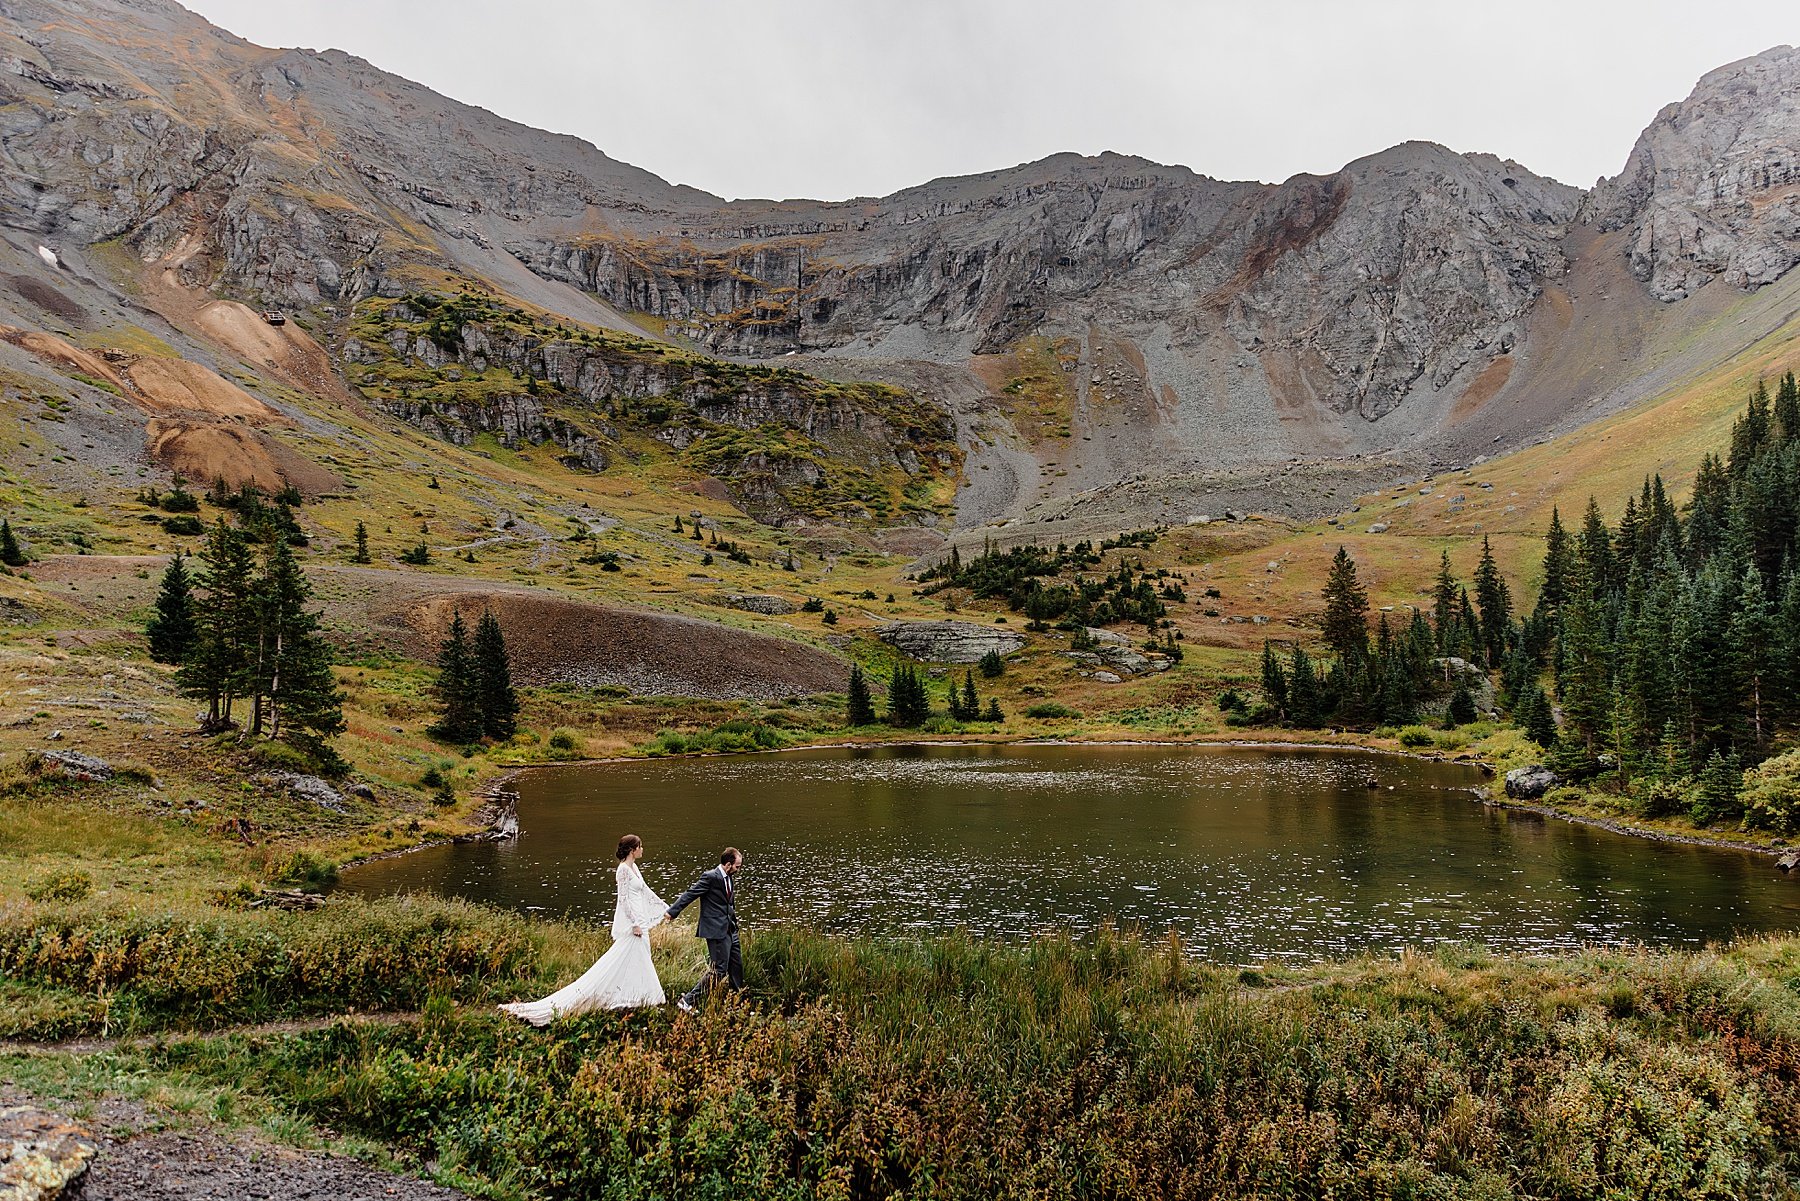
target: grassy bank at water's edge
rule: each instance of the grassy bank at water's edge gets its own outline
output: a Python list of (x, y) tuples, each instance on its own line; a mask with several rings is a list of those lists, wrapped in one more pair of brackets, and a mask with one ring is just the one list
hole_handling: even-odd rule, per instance
[[(155, 918), (49, 905), (15, 907), (0, 926), (0, 948), (14, 1001), (39, 992), (77, 995), (102, 976), (117, 1008), (155, 1026), (204, 996), (201, 1012), (219, 1022), (328, 1010), (365, 997), (352, 982), (384, 980), (374, 999), (423, 1008), (413, 1021), (154, 1040), (87, 1053), (0, 1053), (0, 1076), (68, 1103), (103, 1092), (204, 1099), (208, 1111), (308, 1138), (330, 1129), (493, 1197), (1587, 1197), (1728, 1198), (1792, 1196), (1800, 1159), (1800, 940), (1764, 938), (1704, 952), (1594, 951), (1525, 960), (1460, 947), (1390, 959), (1363, 958), (1273, 975), (1192, 963), (1175, 946), (1114, 933), (1001, 947), (961, 938), (856, 943), (793, 930), (759, 931), (746, 941), (748, 994), (692, 1016), (666, 1010), (582, 1017), (537, 1032), (473, 1002), (526, 992), (572, 972), (587, 933), (424, 899), (387, 907), (335, 901), (318, 915)], [(159, 938), (161, 970), (134, 975), (115, 966)], [(379, 928), (389, 948), (351, 950), (340, 933)], [(494, 939), (473, 968), (457, 956)]]

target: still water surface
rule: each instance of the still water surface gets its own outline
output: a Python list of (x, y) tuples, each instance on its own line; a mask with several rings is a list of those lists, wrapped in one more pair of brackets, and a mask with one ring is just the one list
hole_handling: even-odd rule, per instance
[(519, 782), (522, 835), (515, 843), (438, 847), (350, 870), (342, 887), (367, 894), (428, 890), (531, 910), (610, 921), (615, 845), (622, 832), (646, 839), (645, 879), (669, 900), (729, 843), (747, 851), (738, 904), (745, 926), (794, 921), (841, 933), (882, 934), (966, 929), (987, 937), (1016, 938), (1056, 926), (1084, 931), (1110, 919), (1160, 934), (1172, 927), (1194, 953), (1221, 962), (1308, 961), (1347, 952), (1464, 940), (1525, 952), (1593, 943), (1693, 944), (1745, 932), (1800, 927), (1800, 885), (1782, 880), (1767, 857), (1659, 843), (1481, 806), (1467, 790), (1483, 782), (1473, 768), (1357, 752), (1243, 748), (1020, 745), (851, 749), (581, 766), (530, 772)]

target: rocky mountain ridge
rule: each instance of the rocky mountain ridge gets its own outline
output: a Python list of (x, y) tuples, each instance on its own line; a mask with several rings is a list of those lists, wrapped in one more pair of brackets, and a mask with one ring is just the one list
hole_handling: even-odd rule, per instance
[[(825, 377), (897, 383), (938, 407), (968, 454), (959, 516), (970, 525), (1093, 493), (1140, 497), (1143, 511), (1206, 501), (1198, 480), (1226, 471), (1269, 480), (1268, 466), (1296, 459), (1416, 472), (1532, 439), (1595, 397), (1595, 374), (1563, 335), (1543, 332), (1569, 296), (1588, 296), (1640, 326), (1714, 285), (1749, 291), (1783, 281), (1800, 255), (1800, 53), (1783, 46), (1712, 72), (1647, 128), (1620, 175), (1585, 193), (1506, 160), (1415, 141), (1281, 185), (1228, 182), (1122, 155), (1064, 156), (849, 202), (725, 201), (614, 160), (579, 139), (536, 131), (438, 95), (339, 51), (264, 50), (165, 0), (0, 0), (0, 230), (74, 251), (110, 245), (192, 290), (305, 311), (329, 331), (337, 367), (356, 381), (348, 324), (369, 300), (479, 289), (589, 326), (633, 333), (744, 361), (793, 361)], [(1634, 296), (1590, 285), (1621, 261), (1641, 284)], [(543, 420), (528, 422), (595, 466), (605, 456)], [(1303, 509), (1326, 502), (1270, 482), (1272, 506)], [(0, 320), (42, 318), (26, 296), (0, 296)], [(1608, 382), (1601, 407), (1620, 407), (1650, 386)], [(1059, 347), (1047, 372), (1026, 361), (1038, 346)], [(1116, 487), (1148, 474), (1151, 488)]]

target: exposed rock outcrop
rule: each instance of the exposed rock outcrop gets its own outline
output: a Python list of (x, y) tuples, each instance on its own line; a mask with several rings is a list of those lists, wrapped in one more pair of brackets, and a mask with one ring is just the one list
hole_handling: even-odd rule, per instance
[(115, 773), (113, 766), (105, 760), (82, 752), (67, 750), (46, 750), (39, 753), (43, 761), (59, 773), (73, 780), (98, 783), (111, 780)]
[(1508, 797), (1516, 799), (1539, 799), (1561, 783), (1560, 779), (1554, 771), (1542, 764), (1509, 770), (1504, 779), (1504, 791)]
[(292, 772), (281, 771), (266, 773), (260, 777), (262, 781), (285, 791), (297, 799), (303, 800), (334, 813), (345, 814), (345, 798), (325, 780), (316, 776)]
[(0, 1106), (0, 1196), (10, 1201), (48, 1201), (77, 1196), (99, 1147), (92, 1133), (56, 1114), (25, 1105)]
[(792, 614), (799, 608), (788, 599), (773, 594), (728, 594), (724, 599), (727, 606), (734, 609), (766, 615), (776, 616)]
[(934, 663), (974, 664), (991, 651), (1006, 655), (1023, 647), (1025, 640), (1022, 635), (1008, 629), (955, 621), (934, 622), (895, 622), (878, 630), (878, 637), (914, 659)]
[(1663, 301), (1689, 296), (1717, 278), (1739, 288), (1755, 288), (1774, 281), (1800, 262), (1800, 49), (1782, 46), (1708, 72), (1685, 101), (1665, 107), (1638, 140), (1620, 176), (1600, 181), (1584, 206), (1585, 218), (1606, 230), (1627, 230), (1631, 270)]
[[(779, 384), (721, 387), (667, 363), (610, 358), (568, 336), (485, 325), (403, 350), (462, 370), (515, 372), (517, 389), (374, 397), (389, 412), (454, 442), (490, 432), (505, 444), (555, 443), (572, 464), (598, 470), (621, 451), (605, 430), (619, 401), (676, 400), (656, 435), (762, 520), (930, 521), (962, 448), (998, 471), (968, 473), (966, 521), (1096, 497), (1136, 513), (1267, 504), (1270, 465), (1306, 458), (1339, 483), (1402, 458), (1469, 454), (1530, 439), (1596, 381), (1573, 377), (1553, 399), (1475, 439), (1471, 419), (1527, 390), (1543, 308), (1569, 301), (1570, 248), (1597, 228), (1657, 297), (1675, 301), (1717, 279), (1754, 289), (1800, 262), (1800, 55), (1783, 47), (1715, 71), (1647, 128), (1622, 173), (1588, 195), (1496, 157), (1415, 141), (1281, 185), (1226, 181), (1124, 155), (1067, 155), (846, 202), (724, 200), (618, 162), (578, 139), (537, 131), (448, 99), (338, 51), (261, 51), (163, 0), (10, 0), (0, 12), (0, 134), (10, 169), (0, 184), (0, 220), (78, 265), (82, 248), (114, 240), (174, 283), (308, 311), (336, 336), (363, 306), (423, 289), (503, 295), (537, 315), (797, 367), (819, 377), (896, 382), (934, 413), (930, 421)], [(359, 334), (344, 344), (353, 381), (372, 347)], [(1251, 473), (1246, 491), (1223, 487), (1238, 469)], [(805, 443), (750, 435), (770, 428)]]

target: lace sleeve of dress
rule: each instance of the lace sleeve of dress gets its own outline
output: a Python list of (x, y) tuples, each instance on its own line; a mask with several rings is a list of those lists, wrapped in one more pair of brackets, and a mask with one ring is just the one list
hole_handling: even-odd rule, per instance
[(653, 905), (659, 904), (644, 882), (640, 871), (630, 862), (620, 863), (617, 875), (621, 903), (632, 924), (646, 927), (652, 924), (661, 909), (652, 909)]
[(645, 910), (646, 916), (653, 922), (659, 919), (666, 911), (668, 906), (648, 885), (642, 876), (641, 869), (634, 869), (636, 873), (636, 881)]

